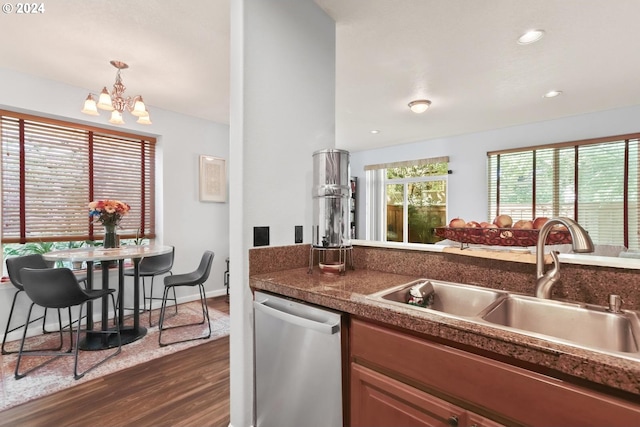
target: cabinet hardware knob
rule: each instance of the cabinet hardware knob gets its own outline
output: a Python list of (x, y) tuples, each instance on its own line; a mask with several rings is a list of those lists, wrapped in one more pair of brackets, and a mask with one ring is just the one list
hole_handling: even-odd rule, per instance
[(457, 427), (458, 425), (458, 417), (454, 415), (447, 419), (449, 426), (453, 427)]

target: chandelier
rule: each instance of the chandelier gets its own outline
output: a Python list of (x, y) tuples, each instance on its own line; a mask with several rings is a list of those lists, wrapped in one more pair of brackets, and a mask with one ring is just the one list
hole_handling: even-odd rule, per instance
[(109, 62), (117, 69), (116, 78), (111, 95), (105, 86), (99, 96), (97, 104), (93, 94), (90, 93), (84, 102), (84, 106), (81, 111), (86, 114), (95, 116), (99, 115), (98, 108), (104, 110), (111, 111), (110, 123), (120, 125), (125, 123), (123, 119), (123, 113), (125, 109), (133, 115), (138, 117), (137, 123), (144, 124), (151, 124), (149, 114), (143, 101), (142, 96), (138, 95), (132, 98), (124, 95), (126, 88), (122, 82), (121, 74), (121, 70), (128, 68), (127, 64), (120, 61), (113, 60)]

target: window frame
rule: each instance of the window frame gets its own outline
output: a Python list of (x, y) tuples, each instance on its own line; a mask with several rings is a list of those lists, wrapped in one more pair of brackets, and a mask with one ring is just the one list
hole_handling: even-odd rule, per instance
[[(387, 200), (387, 189), (389, 185), (403, 185), (403, 216), (402, 223), (404, 224), (403, 228), (402, 243), (409, 243), (409, 216), (409, 184), (416, 183), (422, 183), (438, 181), (445, 181), (446, 192), (448, 198), (448, 175), (429, 175), (431, 176), (384, 179), (384, 199)], [(383, 220), (384, 218), (385, 241), (388, 241), (387, 215), (384, 215)]]
[[(584, 220), (585, 214), (600, 220), (600, 209), (592, 207), (580, 207), (586, 203), (582, 197), (585, 191), (580, 184), (580, 178), (586, 166), (579, 163), (586, 155), (584, 150), (595, 149), (601, 146), (598, 154), (606, 155), (609, 149), (615, 150), (621, 161), (603, 164), (599, 171), (609, 171), (612, 165), (616, 165), (622, 171), (622, 176), (617, 176), (622, 184), (621, 204), (622, 240), (607, 240), (606, 231), (593, 233), (594, 244), (621, 245), (628, 249), (638, 249), (638, 239), (631, 239), (629, 234), (638, 229), (638, 224), (631, 226), (631, 210), (638, 211), (640, 208), (638, 200), (640, 189), (630, 187), (630, 181), (636, 183), (640, 180), (640, 174), (638, 166), (637, 151), (640, 144), (640, 133), (619, 135), (517, 148), (487, 152), (487, 211), (490, 218), (506, 212), (501, 207), (505, 199), (501, 195), (501, 182), (507, 179), (500, 167), (501, 156), (515, 154), (532, 155), (530, 167), (523, 175), (529, 170), (531, 177), (532, 199), (530, 209), (535, 217), (539, 211), (536, 196), (540, 195), (537, 179), (537, 154), (543, 151), (552, 150), (553, 176), (551, 184), (552, 189), (551, 206), (552, 216), (562, 216), (560, 212), (567, 209), (567, 203), (562, 201), (560, 190), (562, 179), (567, 180), (567, 175), (562, 176), (560, 171), (561, 159), (561, 151), (573, 157), (572, 162), (573, 175), (571, 183), (573, 187), (572, 218), (577, 221)], [(604, 202), (609, 207), (616, 201), (615, 197)], [(636, 155), (630, 156), (630, 148)], [(591, 200), (586, 202), (593, 204)]]
[[(2, 216), (2, 243), (63, 242), (100, 240), (104, 232), (103, 227), (92, 222), (89, 217), (88, 203), (93, 200), (104, 199), (118, 199), (135, 206), (139, 213), (134, 210), (124, 218), (120, 232), (120, 238), (155, 238), (155, 182), (156, 138), (150, 136), (10, 111), (0, 109), (0, 135), (2, 146), (2, 187), (0, 187)], [(29, 181), (36, 183), (38, 178), (44, 176), (26, 168), (24, 146), (28, 144), (49, 148), (63, 147), (69, 150), (70, 140), (65, 141), (62, 135), (68, 132), (77, 137), (73, 142), (78, 149), (81, 162), (61, 162), (61, 167), (73, 168), (77, 163), (77, 170), (71, 171), (72, 177), (79, 177), (77, 191), (69, 193), (65, 189), (61, 211), (68, 213), (72, 209), (85, 209), (75, 220), (61, 213), (64, 221), (43, 233), (42, 220), (35, 220), (31, 232), (25, 220), (25, 202), (29, 201), (26, 186)], [(19, 173), (13, 161), (13, 169), (5, 167), (5, 149), (10, 143), (14, 153), (17, 145), (20, 159)], [(41, 128), (52, 132), (31, 138), (29, 134), (25, 134), (25, 127)], [(14, 204), (6, 205), (5, 198), (10, 191), (14, 199), (18, 193), (20, 207), (17, 213)], [(114, 160), (95, 165), (94, 156), (98, 158)], [(11, 125), (11, 133), (5, 138), (5, 132), (2, 128)], [(16, 219), (20, 224), (20, 231), (16, 233), (15, 226)], [(13, 221), (13, 228), (7, 229), (8, 221)], [(11, 189), (5, 189), (5, 183), (12, 183)], [(14, 131), (17, 122), (19, 131), (17, 137)], [(135, 169), (137, 155), (141, 162)], [(14, 210), (9, 214), (5, 211), (10, 207)], [(120, 161), (113, 154), (121, 154)], [(46, 158), (55, 165), (55, 159)], [(47, 139), (51, 134), (57, 138)], [(60, 174), (58, 182), (64, 180)], [(65, 228), (74, 232), (64, 232)], [(16, 173), (21, 175), (18, 179)]]
[[(409, 229), (408, 225), (409, 215), (408, 184), (438, 181), (445, 181), (447, 201), (449, 192), (448, 175), (452, 172), (447, 169), (447, 175), (438, 175), (432, 174), (414, 177), (394, 178), (388, 179), (387, 170), (391, 168), (400, 168), (439, 163), (446, 163), (448, 169), (449, 157), (441, 157), (420, 159), (372, 165), (365, 166), (366, 203), (366, 239), (379, 241), (388, 242), (387, 205), (387, 185), (403, 185), (403, 222), (402, 242), (397, 243), (409, 243)], [(445, 215), (448, 209), (445, 204)], [(428, 243), (411, 243), (415, 244), (430, 244)]]

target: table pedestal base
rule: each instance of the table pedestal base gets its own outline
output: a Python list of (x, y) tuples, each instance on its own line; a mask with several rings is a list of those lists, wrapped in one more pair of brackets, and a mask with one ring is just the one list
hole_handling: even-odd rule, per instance
[[(85, 338), (80, 343), (79, 349), (84, 350), (93, 351), (114, 348), (118, 346), (118, 341), (116, 332), (113, 329), (113, 333), (107, 335), (102, 333), (94, 333), (88, 331)], [(123, 327), (120, 332), (122, 345), (126, 345), (144, 337), (148, 330), (144, 327), (140, 327), (136, 330), (130, 327)]]

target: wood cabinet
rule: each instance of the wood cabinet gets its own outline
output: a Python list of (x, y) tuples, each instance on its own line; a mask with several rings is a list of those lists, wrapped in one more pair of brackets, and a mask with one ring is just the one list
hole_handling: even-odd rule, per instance
[(457, 426), (496, 427), (501, 425), (464, 409), (449, 402), (438, 398), (418, 389), (375, 371), (354, 363), (351, 372), (351, 427), (426, 426), (436, 427)]
[(503, 425), (621, 426), (639, 425), (640, 419), (640, 405), (590, 389), (431, 341), (424, 337), (419, 337), (358, 319), (352, 319), (350, 331), (350, 410), (352, 426), (445, 426), (450, 425), (488, 427)]

